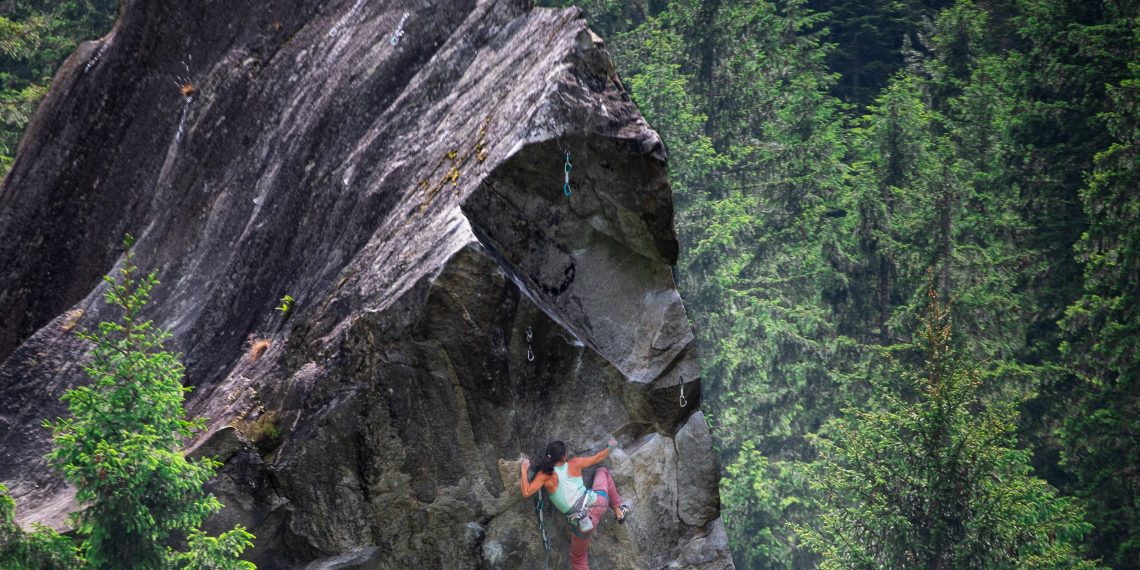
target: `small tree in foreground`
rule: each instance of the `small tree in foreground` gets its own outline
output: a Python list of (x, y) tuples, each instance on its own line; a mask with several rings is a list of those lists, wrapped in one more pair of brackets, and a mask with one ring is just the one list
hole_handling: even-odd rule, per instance
[(35, 568), (39, 570), (69, 570), (81, 565), (74, 542), (48, 527), (38, 526), (30, 533), (23, 531), (15, 521), (15, 503), (7, 494), (8, 488), (0, 483), (0, 570), (22, 570)]
[(823, 568), (898, 568), (956, 569), (1094, 568), (1095, 564), (1078, 558), (1072, 545), (1090, 529), (1076, 504), (1030, 473), (1029, 453), (1015, 448), (1016, 403), (1000, 399), (987, 401), (980, 397), (981, 377), (952, 349), (949, 312), (932, 289), (928, 311), (917, 336), (926, 356), (924, 372), (903, 374), (904, 383), (879, 380), (874, 385), (881, 409), (861, 410), (848, 408), (842, 417), (831, 421), (816, 442), (821, 458), (807, 466), (823, 515), (817, 528), (796, 527), (808, 547), (824, 556)]
[[(171, 335), (139, 317), (151, 290), (158, 283), (155, 272), (136, 280), (130, 236), (119, 281), (107, 275), (106, 301), (122, 310), (119, 321), (99, 323), (97, 330), (77, 333), (93, 344), (92, 361), (83, 367), (92, 383), (69, 390), (62, 398), (69, 405), (70, 417), (44, 423), (52, 430), (55, 446), (48, 459), (77, 490), (76, 499), (85, 508), (72, 516), (82, 544), (79, 548), (83, 568), (144, 570), (173, 568), (234, 570), (253, 568), (253, 564), (236, 559), (250, 545), (253, 537), (240, 526), (217, 537), (208, 537), (198, 530), (205, 518), (221, 509), (218, 499), (203, 493), (203, 485), (212, 477), (219, 464), (211, 459), (189, 460), (180, 450), (189, 437), (205, 426), (202, 419), (188, 419), (183, 408), (184, 394), (190, 390), (182, 385), (184, 368), (177, 356), (163, 349), (163, 343)], [(176, 551), (170, 546), (185, 539), (189, 547), (187, 552)]]

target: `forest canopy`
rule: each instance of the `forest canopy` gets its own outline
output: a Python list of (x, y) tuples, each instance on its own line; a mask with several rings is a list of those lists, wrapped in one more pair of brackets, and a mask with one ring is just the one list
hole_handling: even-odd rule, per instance
[[(1039, 512), (1068, 513), (1081, 521), (1047, 540), (1113, 568), (1140, 568), (1138, 404), (1140, 399), (1140, 204), (1136, 157), (1140, 4), (1125, 0), (924, 0), (634, 1), (578, 1), (613, 54), (625, 85), (667, 145), (682, 252), (676, 274), (701, 343), (707, 408), (722, 466), (721, 497), (735, 560), (740, 568), (881, 567), (827, 546), (835, 537), (853, 536), (842, 522), (885, 525), (861, 536), (900, 528), (888, 518), (849, 516), (873, 512), (877, 495), (859, 498), (857, 479), (825, 492), (819, 481), (838, 482), (860, 447), (909, 440), (890, 430), (923, 431), (890, 414), (919, 413), (933, 404), (903, 371), (923, 369), (919, 319), (928, 303), (929, 271), (937, 298), (950, 302), (951, 348), (971, 363), (972, 411), (991, 410), (997, 419), (984, 425), (1009, 454), (1022, 454)], [(902, 481), (929, 480), (929, 467), (946, 449), (893, 449), (873, 455)], [(1067, 567), (1078, 563), (1067, 555), (1054, 559), (990, 561), (997, 567)], [(849, 442), (840, 436), (853, 425), (874, 426)], [(997, 519), (984, 532), (1020, 533)], [(916, 558), (892, 560), (909, 567), (934, 567)], [(986, 476), (1008, 481), (995, 463)], [(937, 567), (977, 567), (946, 559)], [(1021, 525), (1043, 522), (1023, 513)]]

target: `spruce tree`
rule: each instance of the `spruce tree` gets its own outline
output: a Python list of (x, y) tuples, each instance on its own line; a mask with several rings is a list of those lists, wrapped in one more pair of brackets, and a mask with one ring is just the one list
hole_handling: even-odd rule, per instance
[(931, 285), (927, 313), (919, 328), (917, 346), (926, 357), (921, 373), (903, 371), (900, 377), (877, 380), (872, 404), (864, 408), (848, 408), (841, 417), (831, 421), (816, 442), (821, 458), (806, 467), (823, 513), (819, 528), (797, 527), (807, 546), (823, 556), (822, 568), (918, 568), (939, 569), (994, 568), (1095, 568), (1094, 564), (1076, 557), (1074, 545), (1090, 528), (1073, 499), (1059, 497), (1052, 487), (1032, 475), (1027, 451), (1016, 449), (1017, 400), (982, 397), (984, 381), (974, 366), (953, 348), (950, 311)]
[(1060, 351), (1080, 381), (1073, 410), (1060, 429), (1064, 446), (1064, 467), (1077, 477), (1077, 492), (1090, 500), (1094, 550), (1117, 568), (1140, 567), (1140, 463), (1140, 270), (1140, 202), (1136, 195), (1140, 180), (1140, 64), (1133, 62), (1130, 67), (1132, 76), (1109, 90), (1115, 109), (1103, 117), (1116, 140), (1096, 158), (1096, 167), (1081, 195), (1090, 224), (1077, 246), (1078, 259), (1084, 262), (1084, 295), (1068, 309), (1062, 323), (1067, 338)]
[(79, 42), (96, 38), (110, 29), (116, 15), (118, 2), (114, 0), (53, 1), (49, 0), (8, 0), (0, 4), (0, 178), (6, 173), (14, 158), (22, 134), (40, 100), (45, 96), (52, 77), (59, 65), (74, 51)]
[(669, 3), (667, 9), (616, 42), (625, 49), (625, 79), (635, 101), (662, 135), (670, 152), (670, 177), (674, 183), (679, 239), (686, 244), (677, 268), (680, 287), (693, 316), (705, 358), (706, 408), (714, 425), (727, 477), (722, 480), (727, 528), (736, 561), (739, 565), (809, 566), (815, 556), (792, 547), (784, 520), (811, 518), (804, 508), (802, 482), (787, 467), (807, 449), (802, 436), (835, 411), (833, 402), (845, 400), (826, 367), (836, 353), (834, 329), (819, 291), (833, 289), (842, 278), (828, 260), (837, 247), (842, 214), (834, 207), (843, 177), (842, 105), (827, 93), (836, 77), (825, 68), (826, 52), (818, 27), (821, 19), (800, 0), (764, 2), (682, 0)]
[[(143, 319), (141, 314), (152, 288), (158, 284), (156, 271), (137, 279), (130, 237), (118, 280), (107, 275), (106, 302), (122, 311), (121, 319), (99, 323), (97, 330), (77, 333), (92, 344), (91, 361), (83, 367), (92, 382), (67, 391), (62, 399), (67, 402), (71, 416), (44, 423), (52, 430), (55, 447), (47, 458), (77, 490), (76, 499), (84, 509), (72, 516), (79, 536), (83, 537), (81, 552), (87, 568), (102, 570), (143, 570), (175, 568), (250, 569), (254, 565), (236, 559), (254, 538), (240, 526), (216, 538), (204, 536), (198, 529), (206, 517), (222, 508), (218, 500), (202, 490), (220, 464), (210, 459), (189, 460), (180, 450), (189, 437), (205, 426), (203, 418), (188, 419), (182, 403), (188, 388), (182, 385), (184, 368), (177, 355), (163, 349), (171, 334), (154, 326), (152, 321)], [(185, 538), (189, 543), (189, 552), (177, 552), (169, 546)]]

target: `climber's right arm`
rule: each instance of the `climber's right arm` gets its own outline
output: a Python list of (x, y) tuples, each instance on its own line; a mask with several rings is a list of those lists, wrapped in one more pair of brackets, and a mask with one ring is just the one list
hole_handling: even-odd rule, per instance
[(523, 459), (520, 465), (520, 491), (524, 497), (529, 497), (535, 494), (542, 487), (549, 475), (540, 471), (536, 473), (534, 479), (529, 481), (527, 479), (528, 472), (530, 465), (529, 459)]

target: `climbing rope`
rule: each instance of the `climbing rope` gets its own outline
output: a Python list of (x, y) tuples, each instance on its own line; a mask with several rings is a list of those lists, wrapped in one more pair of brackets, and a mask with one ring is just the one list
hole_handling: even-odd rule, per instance
[(570, 179), (570, 175), (572, 167), (570, 156), (570, 151), (567, 150), (565, 155), (564, 176), (564, 183), (563, 192), (566, 197), (571, 196)]
[(544, 568), (549, 568), (551, 553), (551, 547), (549, 537), (546, 531), (544, 521), (544, 491), (540, 489), (538, 494), (535, 499), (537, 516), (540, 530), (545, 551), (545, 555)]

